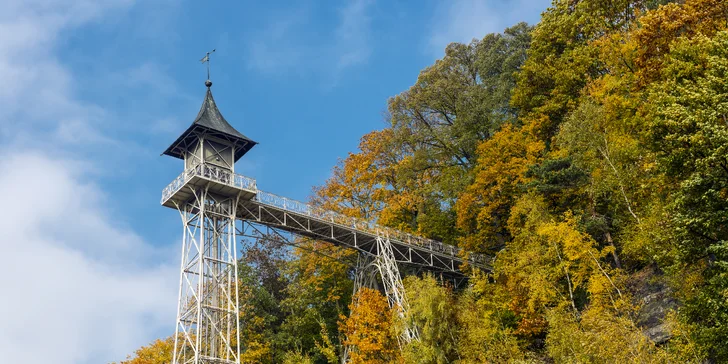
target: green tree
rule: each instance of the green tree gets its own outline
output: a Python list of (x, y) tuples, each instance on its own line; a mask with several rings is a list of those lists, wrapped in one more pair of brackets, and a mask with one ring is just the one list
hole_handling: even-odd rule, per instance
[(286, 315), (281, 306), (281, 302), (286, 296), (287, 277), (283, 274), (287, 257), (287, 251), (281, 241), (274, 236), (262, 236), (243, 249), (243, 256), (238, 263), (238, 287), (240, 307), (240, 331), (241, 362), (248, 363), (266, 363), (279, 361), (284, 352), (288, 349), (284, 343), (288, 342), (286, 336), (281, 333), (280, 327)]
[(455, 298), (451, 290), (440, 285), (432, 275), (428, 274), (421, 278), (414, 276), (407, 277), (404, 281), (405, 290), (409, 307), (407, 318), (418, 328), (419, 340), (413, 341), (403, 348), (403, 356), (407, 363), (449, 363), (459, 358), (456, 338), (458, 329), (457, 324), (457, 310)]
[(280, 304), (287, 313), (281, 329), (288, 341), (288, 350), (296, 350), (308, 356), (316, 363), (324, 363), (328, 362), (333, 350), (335, 354), (341, 355), (341, 340), (338, 328), (339, 317), (347, 314), (353, 288), (350, 274), (353, 263), (351, 259), (355, 256), (356, 252), (323, 242), (301, 239), (293, 252), (293, 256), (286, 269), (290, 281), (285, 289), (287, 296)]
[(456, 237), (454, 203), (471, 179), (470, 172), (476, 162), (476, 149), (481, 140), (489, 138), (503, 125), (514, 123), (516, 111), (509, 105), (510, 92), (515, 85), (515, 73), (523, 62), (530, 42), (530, 27), (523, 23), (505, 30), (503, 34), (491, 34), (469, 44), (452, 43), (447, 47), (444, 58), (421, 72), (416, 83), (408, 90), (390, 99), (388, 107), (393, 135), (393, 142), (402, 155), (396, 171), (396, 189), (400, 198), (400, 220), (389, 218), (387, 224), (453, 243)]
[(711, 38), (703, 36), (683, 40), (674, 45), (667, 59), (662, 75), (663, 81), (651, 85), (649, 102), (652, 108), (650, 131), (651, 146), (657, 155), (659, 166), (676, 188), (670, 195), (669, 206), (683, 265), (702, 267), (702, 282), (684, 292), (685, 306), (679, 310), (690, 324), (693, 336), (705, 355), (716, 361), (728, 361), (728, 351), (724, 344), (728, 339), (728, 121), (728, 32), (722, 31)]

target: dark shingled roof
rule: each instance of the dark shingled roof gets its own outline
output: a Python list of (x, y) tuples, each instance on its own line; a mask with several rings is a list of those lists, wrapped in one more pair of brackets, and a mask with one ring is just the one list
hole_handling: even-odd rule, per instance
[(200, 134), (208, 134), (232, 142), (236, 149), (235, 162), (251, 149), (257, 143), (244, 135), (231, 126), (222, 115), (216, 105), (209, 86), (206, 95), (200, 110), (195, 120), (190, 126), (163, 154), (182, 159), (184, 158), (183, 153), (189, 146), (195, 143)]

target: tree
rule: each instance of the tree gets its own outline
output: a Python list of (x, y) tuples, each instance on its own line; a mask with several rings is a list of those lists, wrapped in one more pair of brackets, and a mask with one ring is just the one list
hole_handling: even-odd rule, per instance
[(409, 307), (406, 313), (406, 319), (410, 321), (412, 325), (418, 328), (419, 339), (411, 342), (403, 348), (403, 357), (407, 363), (449, 363), (460, 358), (456, 341), (457, 329), (457, 309), (455, 299), (451, 290), (440, 285), (430, 273), (421, 278), (414, 276), (407, 277), (404, 281), (405, 290)]
[(544, 144), (532, 138), (527, 131), (515, 127), (507, 126), (478, 146), (478, 162), (474, 171), (474, 181), (461, 196), (457, 202), (458, 226), (464, 235), (460, 244), (469, 251), (492, 254), (501, 248), (511, 237), (506, 227), (506, 222), (510, 214), (510, 208), (520, 193), (519, 186), (530, 181), (526, 176), (529, 167), (537, 163), (544, 148)]
[(174, 346), (174, 336), (162, 340), (158, 339), (150, 344), (142, 347), (135, 351), (135, 356), (129, 356), (126, 361), (121, 361), (120, 364), (167, 364), (172, 362)]
[(333, 350), (334, 355), (341, 353), (341, 342), (343, 338), (339, 335), (338, 324), (339, 317), (347, 314), (353, 288), (353, 284), (350, 278), (351, 268), (356, 252), (335, 246), (329, 243), (304, 239), (299, 239), (298, 245), (293, 251), (292, 257), (286, 269), (290, 281), (285, 290), (288, 296), (280, 303), (287, 315), (282, 325), (281, 330), (289, 340), (289, 350), (295, 350), (308, 356), (316, 363), (328, 362)]
[(492, 275), (476, 272), (470, 277), (470, 286), (458, 296), (457, 309), (458, 333), (457, 337), (458, 345), (458, 352), (463, 362), (468, 363), (475, 362), (508, 363), (525, 361), (527, 356), (516, 333), (518, 325), (518, 318), (510, 306), (512, 299), (502, 282), (495, 282)]
[(388, 363), (396, 359), (399, 350), (395, 333), (394, 311), (389, 308), (386, 298), (377, 291), (369, 288), (362, 288), (355, 296), (350, 306), (350, 315), (342, 319), (341, 328), (345, 335), (344, 345), (351, 348), (349, 355), (351, 363)]
[(628, 317), (616, 315), (612, 312), (595, 307), (590, 307), (577, 316), (567, 310), (556, 309), (549, 312), (548, 319), (550, 329), (546, 339), (546, 344), (549, 355), (556, 363), (567, 363), (571, 362), (590, 363), (610, 362), (615, 363), (657, 363), (674, 362), (673, 358), (663, 349), (656, 347)]
[(621, 0), (613, 1), (591, 0), (555, 0), (550, 8), (542, 14), (541, 22), (536, 26), (532, 34), (532, 41), (527, 60), (518, 74), (518, 86), (514, 89), (512, 101), (513, 106), (518, 108), (525, 122), (533, 124), (534, 131), (538, 138), (548, 144), (557, 131), (558, 127), (571, 110), (577, 106), (580, 93), (590, 79), (597, 77), (605, 71), (599, 59), (599, 51), (588, 44), (608, 34), (623, 31), (628, 28), (641, 10), (645, 9), (646, 2), (641, 0)]
[(388, 104), (394, 148), (400, 154), (393, 185), (396, 195), (388, 204), (391, 208), (382, 214), (383, 222), (388, 225), (454, 244), (459, 232), (454, 228), (456, 216), (453, 209), (455, 201), (471, 180), (470, 172), (476, 161), (476, 148), (480, 141), (490, 137), (503, 125), (515, 122), (515, 111), (509, 104), (510, 93), (515, 84), (515, 73), (523, 62), (530, 40), (530, 27), (522, 23), (505, 30), (503, 34), (489, 34), (481, 40), (466, 44), (452, 43), (447, 47), (445, 57), (421, 72), (416, 83), (408, 90), (390, 99)]
[(655, 11), (649, 12), (639, 20), (641, 25), (634, 33), (635, 40), (638, 45), (635, 63), (643, 86), (659, 78), (665, 57), (670, 51), (672, 43), (678, 38), (689, 38), (699, 34), (710, 37), (719, 30), (728, 28), (728, 4), (720, 0), (687, 0), (682, 4), (674, 3), (668, 4)]
[(405, 92), (389, 100), (389, 108), (393, 128), (397, 131), (396, 135), (412, 148), (419, 165), (440, 168), (457, 166), (469, 170), (476, 160), (475, 151), (479, 141), (488, 138), (504, 124), (514, 122), (515, 112), (509, 105), (510, 90), (515, 86), (514, 74), (525, 60), (525, 53), (530, 41), (530, 28), (523, 22), (499, 34), (491, 34), (468, 45), (453, 43), (447, 47), (445, 57), (421, 72), (415, 85)]
[(651, 146), (657, 155), (659, 166), (674, 187), (668, 206), (671, 212), (675, 238), (679, 239), (680, 260), (686, 267), (699, 267), (703, 277), (697, 284), (683, 292), (685, 305), (680, 311), (690, 324), (693, 337), (705, 355), (716, 361), (728, 361), (728, 351), (724, 344), (728, 339), (728, 236), (728, 89), (728, 32), (722, 30), (712, 38), (700, 35), (692, 39), (685, 39), (673, 45), (662, 74), (663, 80), (650, 86), (651, 123), (650, 128)]
[(290, 341), (282, 334), (280, 328), (286, 315), (281, 306), (281, 302), (286, 296), (285, 288), (288, 280), (284, 273), (287, 255), (286, 249), (280, 240), (272, 236), (262, 236), (254, 241), (243, 250), (243, 255), (238, 264), (238, 289), (240, 308), (240, 329), (241, 363), (262, 363), (277, 362), (288, 348), (286, 344)]

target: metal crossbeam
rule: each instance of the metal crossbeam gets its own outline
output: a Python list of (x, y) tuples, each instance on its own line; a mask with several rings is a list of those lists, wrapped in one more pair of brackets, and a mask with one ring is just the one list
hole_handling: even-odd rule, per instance
[[(387, 236), (378, 235), (377, 239), (378, 253), (374, 261), (374, 265), (378, 268), (383, 284), (384, 291), (390, 307), (396, 310), (401, 319), (405, 317), (405, 313), (410, 309), (406, 299), (404, 288), (398, 267), (395, 258), (391, 242)], [(418, 339), (419, 335), (416, 327), (410, 325), (406, 325), (402, 333), (400, 339), (400, 345)]]
[(201, 163), (185, 171), (164, 189), (161, 202), (165, 206), (174, 207), (174, 202), (191, 197), (183, 187), (191, 184), (198, 186), (209, 184), (214, 186), (214, 192), (224, 194), (236, 194), (244, 191), (245, 197), (241, 198), (237, 218), (269, 224), (294, 233), (326, 241), (358, 250), (370, 252), (375, 249), (378, 231), (389, 236), (395, 260), (400, 263), (418, 265), (435, 273), (448, 272), (456, 275), (461, 272), (461, 265), (465, 263), (477, 268), (491, 270), (492, 257), (476, 254), (463, 255), (461, 250), (457, 247), (378, 225), (372, 222), (350, 217), (263, 191), (258, 189), (256, 181), (223, 168), (208, 164)]
[[(236, 363), (240, 359), (237, 251), (237, 239), (274, 237), (284, 243), (297, 246), (294, 236), (306, 237), (359, 251), (354, 283), (355, 294), (361, 287), (376, 287), (378, 274), (389, 304), (403, 318), (409, 308), (404, 291), (401, 272), (402, 266), (414, 272), (427, 271), (432, 272), (443, 280), (452, 280), (456, 285), (466, 279), (462, 269), (464, 264), (490, 271), (492, 258), (475, 254), (464, 256), (459, 248), (378, 225), (372, 222), (352, 218), (259, 190), (254, 179), (235, 174), (232, 170), (202, 162), (191, 166), (162, 191), (162, 205), (177, 209), (183, 222), (182, 260), (180, 267), (180, 281), (173, 363)], [(398, 339), (400, 344), (418, 339), (418, 329), (409, 324)]]
[(237, 198), (227, 197), (223, 198), (209, 193), (209, 187), (199, 188), (187, 185), (193, 198), (185, 203), (176, 204), (183, 223), (183, 234), (179, 297), (175, 330), (176, 331), (173, 355), (173, 363), (237, 363), (240, 356), (239, 340), (233, 338), (239, 331), (239, 310), (237, 276), (237, 253), (235, 229)]

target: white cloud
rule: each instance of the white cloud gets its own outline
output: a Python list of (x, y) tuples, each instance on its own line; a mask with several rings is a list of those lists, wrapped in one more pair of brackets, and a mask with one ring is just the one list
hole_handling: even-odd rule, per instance
[(497, 0), (455, 0), (441, 3), (436, 9), (433, 18), (433, 30), (427, 40), (427, 49), (435, 55), (442, 55), (447, 45), (452, 42), (468, 43), (474, 39), (479, 39), (490, 33), (502, 32), (506, 28), (522, 21), (532, 24), (538, 21), (540, 15), (550, 4), (551, 0), (515, 0), (511, 1)]
[[(4, 82), (0, 89), (0, 171), (0, 188), (3, 192), (3, 208), (0, 212), (0, 250), (5, 258), (0, 283), (3, 288), (0, 310), (4, 316), (0, 324), (0, 352), (7, 363), (101, 363), (119, 359), (154, 338), (172, 333), (176, 301), (178, 252), (154, 247), (132, 231), (110, 206), (119, 206), (124, 200), (106, 195), (92, 179), (99, 174), (94, 160), (68, 158), (71, 152), (85, 145), (103, 145), (117, 154), (119, 141), (104, 131), (114, 115), (100, 106), (77, 99), (76, 77), (58, 58), (57, 53), (67, 32), (104, 19), (111, 14), (117, 17), (133, 3), (128, 0), (103, 1), (91, 0), (6, 0), (0, 3), (0, 71)], [(134, 82), (143, 82), (150, 68), (142, 65)]]
[(86, 174), (74, 161), (61, 160), (34, 152), (0, 152), (0, 188), (4, 193), (4, 207), (0, 213), (0, 228), (3, 232), (0, 247), (6, 257), (0, 283), (5, 293), (0, 301), (0, 311), (5, 315), (0, 326), (0, 350), (6, 363), (95, 363), (122, 359), (134, 349), (156, 337), (161, 329), (171, 330), (174, 316), (177, 274), (174, 264), (174, 254), (155, 249), (124, 227), (105, 206), (122, 202), (104, 194), (94, 185), (87, 181)]
[[(91, 0), (77, 1), (55, 0), (7, 0), (0, 3), (0, 68), (4, 83), (0, 89), (0, 136), (7, 136), (17, 132), (19, 128), (38, 127), (46, 130), (55, 128), (71, 120), (82, 120), (90, 125), (102, 112), (98, 107), (80, 102), (73, 98), (75, 87), (72, 74), (59, 62), (55, 54), (59, 36), (65, 31), (99, 19), (105, 12), (122, 10), (132, 2), (126, 0), (106, 1), (102, 2)], [(22, 118), (22, 124), (17, 120)]]

